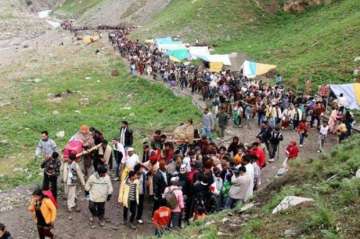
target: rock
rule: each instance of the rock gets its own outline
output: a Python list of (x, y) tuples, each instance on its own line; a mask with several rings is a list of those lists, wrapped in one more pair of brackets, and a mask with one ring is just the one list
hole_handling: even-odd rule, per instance
[(291, 229), (287, 229), (286, 231), (285, 229), (284, 236), (287, 237), (292, 237), (297, 235), (297, 232), (295, 230)]
[(65, 134), (65, 131), (59, 131), (56, 133), (56, 137), (59, 138), (64, 138)]
[(1, 140), (0, 143), (1, 144), (5, 145), (8, 144), (8, 140), (4, 139), (5, 140)]
[(357, 56), (354, 60), (354, 62), (356, 62), (360, 61), (360, 56)]
[(355, 176), (356, 178), (360, 178), (360, 168), (356, 171)]
[(81, 106), (85, 106), (89, 105), (89, 98), (85, 97), (84, 97), (80, 99), (80, 104)]
[(230, 219), (225, 217), (225, 218), (222, 219), (222, 223), (224, 224), (230, 221)]
[(287, 173), (288, 169), (284, 168), (280, 168), (277, 172), (276, 176), (281, 177), (279, 176), (283, 176)]
[(254, 207), (256, 205), (253, 203), (249, 203), (245, 204), (245, 205), (241, 207), (240, 212), (244, 212)]
[(85, 80), (91, 80), (91, 77), (87, 76), (86, 78), (85, 76)]
[(43, 80), (39, 78), (35, 78), (33, 81), (34, 83), (38, 83), (42, 81)]
[(54, 115), (58, 115), (59, 113), (59, 111), (55, 110), (51, 113)]
[(119, 76), (119, 71), (115, 69), (113, 71), (112, 69), (111, 76), (113, 76), (114, 77)]
[(13, 169), (13, 172), (22, 172), (25, 170), (22, 168), (17, 167)]
[(311, 202), (315, 201), (311, 198), (300, 197), (294, 196), (286, 196), (280, 203), (280, 204), (273, 209), (272, 214), (274, 214), (278, 212), (282, 211), (294, 206), (307, 202)]
[(76, 110), (73, 112), (80, 114), (82, 112), (80, 110)]
[(135, 112), (134, 114), (133, 112), (129, 114), (130, 117), (134, 117), (135, 116)]

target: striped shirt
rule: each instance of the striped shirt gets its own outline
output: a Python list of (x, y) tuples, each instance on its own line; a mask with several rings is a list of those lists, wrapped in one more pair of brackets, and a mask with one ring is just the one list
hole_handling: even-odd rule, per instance
[(132, 182), (129, 179), (128, 183), (129, 189), (129, 201), (136, 201), (136, 183)]

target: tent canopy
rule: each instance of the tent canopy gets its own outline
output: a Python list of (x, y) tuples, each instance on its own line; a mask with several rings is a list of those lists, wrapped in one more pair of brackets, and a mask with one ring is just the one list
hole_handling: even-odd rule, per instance
[(192, 59), (195, 60), (199, 58), (201, 58), (201, 59), (208, 56), (209, 54), (210, 56), (210, 52), (208, 47), (207, 46), (203, 46), (197, 47), (198, 46), (194, 47), (189, 47), (189, 52)]
[(264, 64), (246, 60), (243, 64), (242, 66), (243, 72), (244, 75), (249, 78), (254, 78), (257, 76), (263, 75), (272, 70), (276, 68), (276, 65)]
[(335, 97), (339, 97), (341, 93), (344, 95), (347, 100), (348, 105), (346, 105), (344, 106), (350, 109), (360, 109), (360, 83), (353, 83), (351, 84), (330, 84), (330, 88), (332, 92), (337, 96)]
[(229, 56), (231, 64), (230, 69), (232, 71), (238, 71), (240, 70), (242, 66), (245, 61), (245, 60), (249, 60), (250, 58), (244, 54), (240, 53), (230, 53)]
[(222, 55), (216, 54), (218, 55), (214, 55), (202, 56), (201, 59), (203, 59), (205, 61), (212, 63), (218, 63), (220, 62), (224, 64), (222, 65), (225, 65), (230, 66), (231, 64), (230, 60), (229, 55)]
[(162, 44), (171, 44), (173, 41), (171, 37), (165, 37), (163, 38), (157, 38), (156, 37), (155, 42), (157, 45)]
[(181, 61), (182, 60), (189, 58), (190, 55), (188, 49), (184, 48), (183, 49), (179, 49), (169, 50), (165, 53), (170, 57), (172, 57), (177, 59)]

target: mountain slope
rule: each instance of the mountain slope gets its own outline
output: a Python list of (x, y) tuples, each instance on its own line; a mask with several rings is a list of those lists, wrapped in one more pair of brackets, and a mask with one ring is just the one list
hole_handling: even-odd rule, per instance
[[(325, 82), (348, 82), (352, 80), (352, 72), (355, 66), (354, 60), (360, 49), (360, 5), (357, 0), (336, 1), (330, 4), (309, 9), (303, 13), (291, 14), (278, 11), (274, 14), (268, 11), (270, 1), (232, 0), (221, 1), (217, 0), (173, 0), (166, 9), (133, 35), (134, 37), (149, 38), (167, 35), (178, 35), (192, 42), (196, 39), (214, 44), (217, 51), (227, 53), (233, 51), (244, 52), (258, 61), (278, 64), (278, 69), (285, 77), (290, 84), (302, 87), (300, 83), (310, 78), (316, 85)], [(277, 1), (272, 1), (274, 7), (271, 9), (277, 9)]]

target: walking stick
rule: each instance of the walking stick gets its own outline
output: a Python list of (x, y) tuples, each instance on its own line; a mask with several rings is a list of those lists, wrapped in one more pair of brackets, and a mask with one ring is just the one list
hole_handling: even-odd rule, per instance
[(280, 140), (278, 147), (277, 152), (278, 150), (277, 155), (277, 160), (281, 159), (280, 158), (280, 150), (281, 142)]

